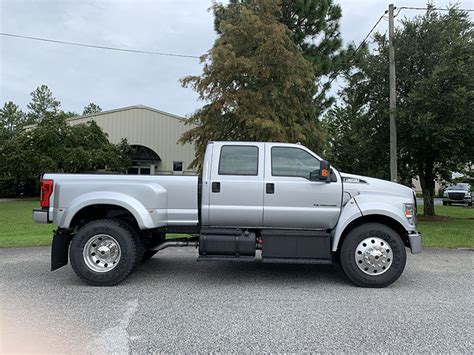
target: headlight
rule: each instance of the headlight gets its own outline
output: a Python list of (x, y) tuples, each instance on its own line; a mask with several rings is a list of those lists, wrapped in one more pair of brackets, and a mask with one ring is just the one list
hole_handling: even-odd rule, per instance
[(405, 204), (405, 215), (408, 221), (411, 225), (415, 225), (416, 210), (414, 204)]
[(448, 193), (446, 190), (443, 194), (443, 197), (448, 197)]

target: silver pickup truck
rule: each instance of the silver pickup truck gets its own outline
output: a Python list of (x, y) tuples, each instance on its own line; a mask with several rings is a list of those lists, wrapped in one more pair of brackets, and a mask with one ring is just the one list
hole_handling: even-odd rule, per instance
[[(372, 178), (341, 173), (310, 150), (299, 144), (244, 142), (210, 142), (207, 147), (201, 176), (160, 176), (45, 174), (42, 181), (40, 208), (33, 210), (34, 220), (39, 223), (53, 223), (59, 226), (54, 233), (52, 248), (52, 270), (67, 265), (69, 259), (74, 270), (81, 279), (92, 285), (113, 285), (119, 283), (142, 261), (167, 247), (195, 246), (199, 251), (198, 261), (222, 260), (227, 261), (258, 261), (271, 263), (340, 264), (347, 277), (359, 287), (384, 287), (396, 281), (403, 271), (406, 263), (406, 246), (415, 254), (421, 252), (421, 236), (416, 230), (416, 200), (412, 189), (395, 183)], [(167, 238), (166, 234), (187, 233), (185, 238)]]

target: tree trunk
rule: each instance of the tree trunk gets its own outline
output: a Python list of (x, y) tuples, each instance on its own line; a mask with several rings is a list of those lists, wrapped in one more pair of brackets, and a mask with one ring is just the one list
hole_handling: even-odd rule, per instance
[(435, 188), (435, 183), (433, 174), (432, 169), (427, 168), (425, 171), (420, 171), (419, 175), (420, 183), (422, 190), (424, 205), (424, 216), (435, 216), (434, 202)]

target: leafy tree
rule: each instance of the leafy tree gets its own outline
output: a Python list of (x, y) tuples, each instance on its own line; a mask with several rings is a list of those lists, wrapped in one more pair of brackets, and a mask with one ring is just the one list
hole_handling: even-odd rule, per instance
[(25, 121), (25, 115), (19, 107), (19, 106), (10, 101), (4, 103), (4, 107), (0, 109), (0, 139), (3, 140), (8, 138), (12, 135), (24, 125)]
[(102, 111), (101, 107), (100, 106), (96, 104), (91, 102), (86, 106), (84, 108), (82, 115), (87, 115), (97, 113)]
[(92, 172), (98, 169), (104, 169), (121, 172), (130, 166), (130, 149), (125, 139), (120, 144), (113, 144), (108, 141), (107, 136), (95, 122), (91, 122), (70, 126), (66, 121), (67, 116), (63, 112), (55, 113), (47, 112), (40, 123), (35, 128), (22, 131), (0, 145), (0, 174), (3, 179), (11, 179), (15, 186), (28, 185), (38, 185), (39, 178), (46, 172), (65, 173)]
[[(473, 24), (466, 13), (453, 8), (446, 14), (439, 14), (431, 8), (424, 15), (411, 19), (404, 19), (395, 36), (395, 53), (397, 73), (397, 122), (399, 167), (401, 180), (406, 183), (411, 181), (411, 177), (419, 176), (423, 194), (425, 215), (434, 215), (435, 179), (450, 179), (451, 171), (462, 171), (474, 155), (472, 136), (474, 129), (474, 66)], [(347, 77), (348, 85), (342, 93), (344, 102), (326, 116), (329, 140), (328, 150), (333, 162), (349, 172), (367, 172), (383, 178), (389, 178), (389, 129), (388, 40), (384, 35), (376, 34), (375, 39), (376, 51), (365, 58), (358, 70)]]
[[(303, 52), (306, 59), (312, 63), (313, 67), (317, 90), (315, 97), (315, 105), (319, 112), (322, 112), (333, 104), (334, 98), (328, 95), (333, 77), (343, 70), (347, 68), (347, 62), (354, 54), (354, 49), (351, 44), (347, 49), (343, 49), (339, 23), (342, 15), (341, 7), (332, 0), (280, 0), (279, 5), (281, 10), (277, 15), (277, 20), (290, 30), (294, 42)], [(221, 34), (221, 23), (236, 15), (230, 8), (243, 4), (247, 7), (256, 10), (261, 6), (258, 1), (246, 0), (229, 0), (230, 5), (218, 4), (214, 7), (216, 33)]]
[(59, 112), (60, 108), (60, 102), (55, 98), (50, 90), (47, 85), (42, 85), (37, 87), (34, 91), (30, 93), (31, 97), (31, 102), (26, 106), (30, 110), (28, 114), (29, 123), (38, 123), (44, 118), (47, 113), (55, 114)]
[(189, 121), (199, 125), (184, 134), (181, 138), (181, 142), (194, 142), (197, 147), (197, 158), (191, 165), (200, 166), (208, 140), (286, 141), (293, 142), (301, 142), (314, 149), (319, 147), (321, 136), (313, 101), (316, 91), (314, 70), (293, 40), (291, 31), (277, 19), (281, 16), (281, 9), (275, 0), (249, 0), (244, 3), (232, 1), (228, 6), (214, 5), (214, 13), (225, 11), (225, 19), (218, 23), (218, 37), (214, 45), (202, 59), (204, 67), (202, 76), (186, 76), (182, 81), (184, 87), (191, 86), (198, 92), (200, 99), (208, 103), (193, 114)]

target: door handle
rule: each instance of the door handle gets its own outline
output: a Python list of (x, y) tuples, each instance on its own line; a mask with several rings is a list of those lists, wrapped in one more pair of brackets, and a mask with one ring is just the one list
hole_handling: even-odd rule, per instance
[(275, 187), (274, 183), (266, 183), (266, 193), (269, 194), (274, 194), (275, 192)]
[(215, 193), (219, 193), (220, 191), (220, 182), (212, 182), (212, 192)]

